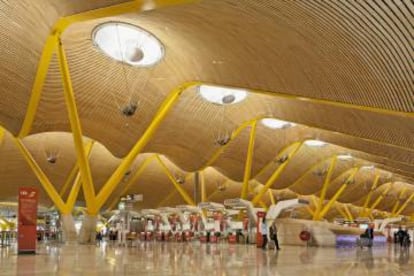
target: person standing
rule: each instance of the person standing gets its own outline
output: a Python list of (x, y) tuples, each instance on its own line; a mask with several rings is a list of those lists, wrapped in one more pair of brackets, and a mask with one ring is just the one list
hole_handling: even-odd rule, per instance
[(267, 243), (268, 241), (267, 237), (268, 233), (268, 231), (266, 223), (265, 218), (263, 218), (261, 226), (261, 232), (263, 240), (262, 247), (263, 250), (267, 249), (266, 248)]
[(279, 246), (277, 234), (278, 230), (276, 225), (276, 221), (274, 220), (270, 228), (270, 238), (274, 241), (275, 245), (275, 250), (280, 250), (280, 247)]

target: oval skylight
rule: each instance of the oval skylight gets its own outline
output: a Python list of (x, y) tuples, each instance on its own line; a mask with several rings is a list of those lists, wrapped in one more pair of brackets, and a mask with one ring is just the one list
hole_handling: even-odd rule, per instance
[(307, 140), (304, 142), (307, 146), (320, 147), (327, 145), (327, 143), (319, 140)]
[(246, 90), (231, 88), (215, 86), (205, 85), (199, 85), (199, 92), (203, 99), (215, 104), (224, 105), (236, 104), (244, 100), (247, 96), (247, 92)]
[(161, 60), (164, 54), (164, 48), (158, 39), (148, 32), (136, 26), (127, 23), (119, 22), (109, 22), (100, 25), (94, 29), (92, 37), (95, 44), (103, 53), (116, 60), (122, 62), (135, 66), (143, 67), (152, 66)]
[(272, 129), (276, 129), (287, 128), (296, 126), (296, 124), (289, 122), (272, 118), (263, 118), (261, 121), (262, 124), (267, 127)]

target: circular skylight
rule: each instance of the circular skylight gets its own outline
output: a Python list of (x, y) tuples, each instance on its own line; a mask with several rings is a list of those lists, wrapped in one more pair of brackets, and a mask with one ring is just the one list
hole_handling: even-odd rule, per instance
[(276, 129), (287, 128), (296, 126), (296, 124), (289, 122), (272, 118), (263, 118), (261, 121), (262, 124), (267, 127), (272, 129)]
[(153, 65), (160, 61), (164, 54), (164, 49), (160, 41), (151, 34), (144, 30), (136, 26), (127, 23), (117, 22), (110, 22), (99, 25), (93, 32), (93, 36), (92, 37), (95, 44), (103, 53), (116, 60), (122, 62), (135, 66), (144, 67)]
[(306, 140), (304, 143), (308, 146), (317, 147), (321, 147), (327, 145), (327, 143), (319, 140)]
[(231, 88), (215, 86), (205, 85), (201, 85), (199, 88), (199, 92), (202, 97), (209, 102), (221, 105), (228, 105), (237, 103), (243, 101), (247, 96), (247, 92), (246, 90)]

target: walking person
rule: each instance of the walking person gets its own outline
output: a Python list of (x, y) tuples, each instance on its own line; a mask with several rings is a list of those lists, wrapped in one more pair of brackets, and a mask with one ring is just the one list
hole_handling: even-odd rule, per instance
[(275, 252), (276, 250), (279, 251), (280, 249), (280, 247), (279, 246), (277, 234), (278, 230), (276, 225), (276, 221), (274, 220), (269, 230), (270, 237), (274, 242), (275, 244)]
[(268, 233), (268, 231), (265, 219), (264, 217), (261, 225), (261, 232), (263, 239), (262, 249), (265, 250), (266, 248), (267, 243), (268, 241), (267, 237)]

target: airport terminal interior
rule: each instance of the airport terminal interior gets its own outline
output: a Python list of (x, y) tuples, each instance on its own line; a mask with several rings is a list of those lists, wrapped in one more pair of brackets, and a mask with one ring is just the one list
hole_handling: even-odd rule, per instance
[(414, 189), (414, 2), (409, 0), (8, 0), (2, 0), (0, 7), (0, 275), (376, 275), (413, 275)]

